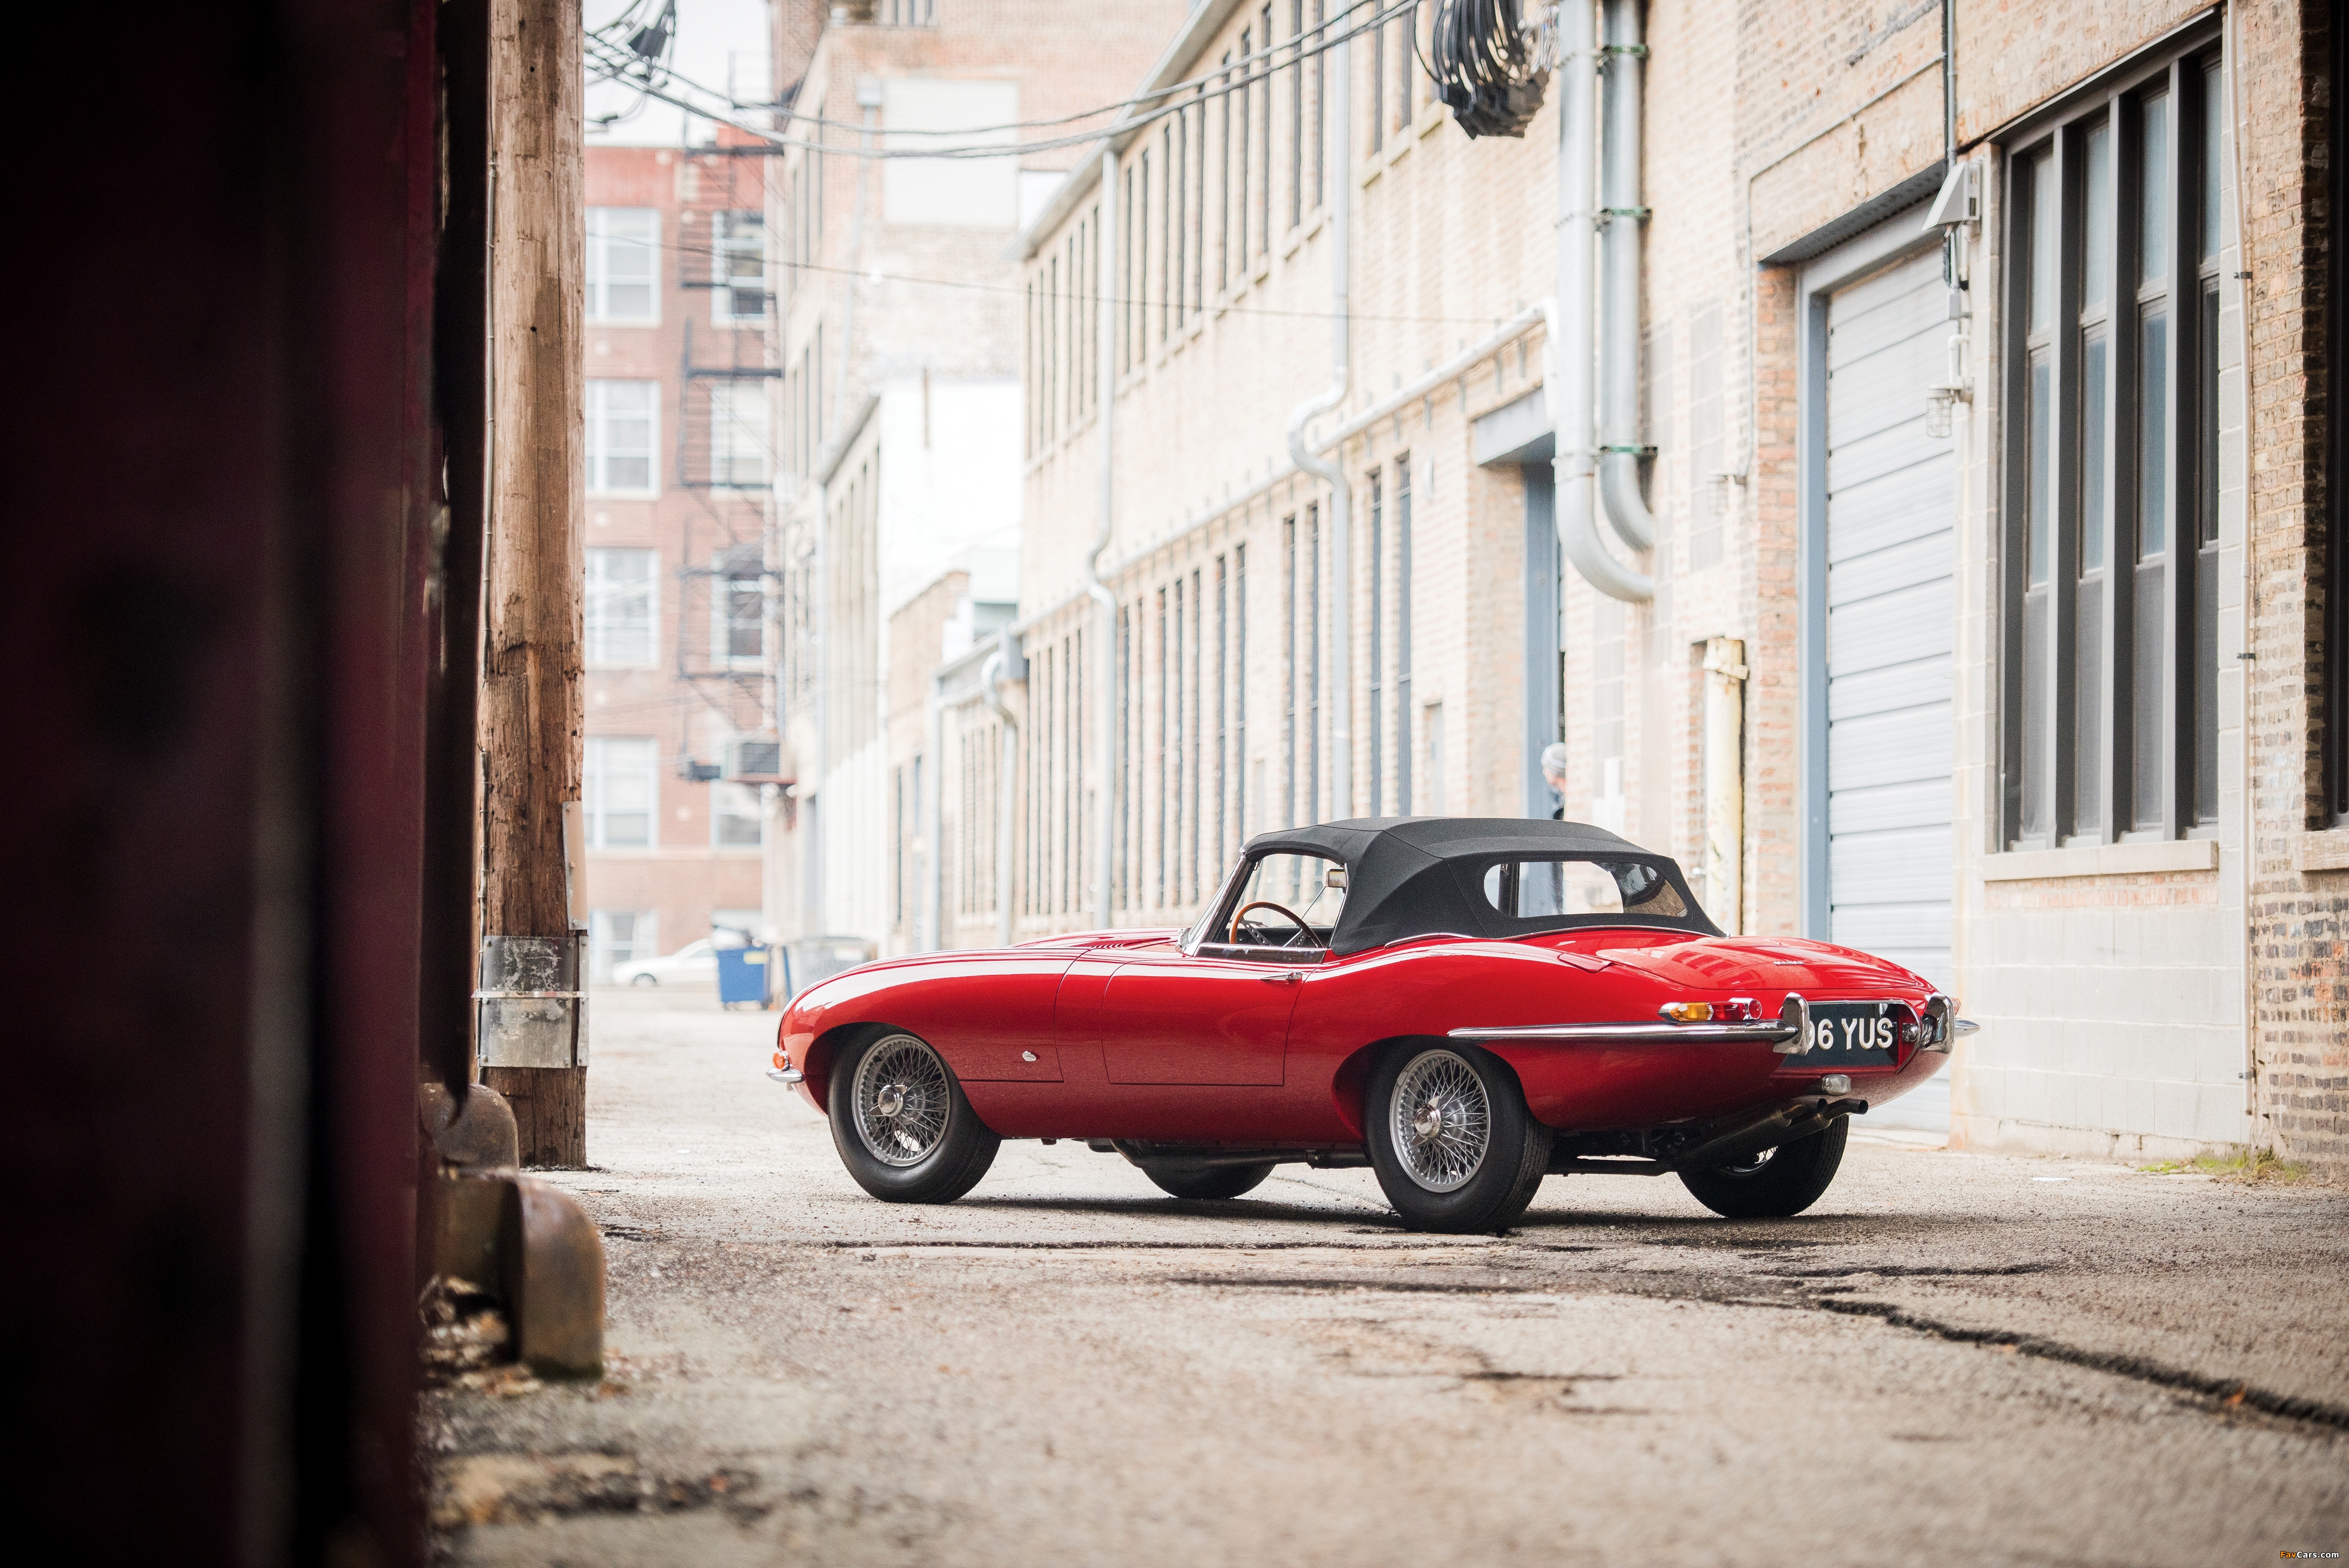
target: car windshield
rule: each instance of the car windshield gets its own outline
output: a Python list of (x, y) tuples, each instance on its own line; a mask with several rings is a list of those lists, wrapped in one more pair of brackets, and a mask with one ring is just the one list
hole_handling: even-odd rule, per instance
[(1497, 912), (1513, 918), (1533, 919), (1555, 916), (1619, 915), (1672, 918), (1686, 916), (1687, 908), (1669, 877), (1642, 862), (1562, 857), (1500, 861), (1486, 867), (1481, 882), (1485, 898)]
[[(1344, 905), (1343, 868), (1340, 862), (1322, 857), (1282, 852), (1262, 855), (1248, 867), (1237, 899), (1229, 905), (1224, 929), (1206, 934), (1209, 941), (1246, 946), (1326, 948)], [(1338, 873), (1340, 885), (1331, 886), (1331, 873)]]

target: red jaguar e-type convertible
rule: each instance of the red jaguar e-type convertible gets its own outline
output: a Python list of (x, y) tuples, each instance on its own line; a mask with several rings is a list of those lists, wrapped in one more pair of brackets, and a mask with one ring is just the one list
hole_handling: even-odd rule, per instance
[(1532, 819), (1389, 818), (1345, 821), (1257, 836), (1193, 927), (1070, 933), (998, 950), (933, 952), (870, 963), (806, 988), (785, 1012), (771, 1076), (796, 1087), (829, 1121), (846, 1169), (871, 1194), (890, 1201), (949, 1202), (972, 1189), (1005, 1137), (1069, 1138), (1123, 1154), (1177, 1198), (1235, 1199), (1285, 1162), (1370, 1168), (1408, 1227), (1461, 1232), (1503, 1229), (1523, 1213), (1545, 1174), (1674, 1172), (1701, 1201), (1728, 1217), (1792, 1216), (1818, 1199), (1839, 1166), (1848, 1117), (1930, 1078), (1962, 1028), (1951, 999), (1899, 965), (1812, 940), (1724, 937), (1697, 906), (1676, 863), (1594, 826)]

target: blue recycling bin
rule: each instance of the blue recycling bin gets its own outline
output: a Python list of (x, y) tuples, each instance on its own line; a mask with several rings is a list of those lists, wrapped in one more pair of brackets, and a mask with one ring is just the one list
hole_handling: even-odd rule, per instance
[(719, 998), (722, 1007), (751, 1002), (764, 1008), (768, 1001), (770, 949), (763, 946), (717, 949)]

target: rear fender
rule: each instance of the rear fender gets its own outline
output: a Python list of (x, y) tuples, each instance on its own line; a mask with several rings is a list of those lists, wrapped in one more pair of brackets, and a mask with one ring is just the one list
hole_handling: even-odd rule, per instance
[[(1367, 1116), (1365, 1103), (1368, 1078), (1381, 1057), (1390, 1051), (1408, 1047), (1438, 1047), (1454, 1050), (1477, 1049), (1437, 1035), (1397, 1035), (1371, 1043), (1348, 1055), (1338, 1066), (1332, 1081), (1332, 1100), (1335, 1112), (1354, 1137), (1366, 1139)], [(1514, 1064), (1495, 1052), (1482, 1053), (1499, 1064), (1523, 1096), (1524, 1086)]]

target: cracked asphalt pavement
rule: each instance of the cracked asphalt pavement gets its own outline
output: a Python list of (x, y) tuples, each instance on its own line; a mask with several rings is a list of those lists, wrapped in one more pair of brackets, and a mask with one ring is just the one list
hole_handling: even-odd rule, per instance
[(2349, 1549), (2349, 1193), (2338, 1185), (2251, 1186), (2105, 1164), (1951, 1153), (1857, 1124), (1840, 1177), (1809, 1214), (1735, 1223), (1711, 1216), (1671, 1179), (1552, 1177), (1521, 1225), (1503, 1237), (1428, 1238), (1397, 1229), (1369, 1172), (1287, 1168), (1247, 1199), (1174, 1201), (1121, 1159), (1071, 1144), (1009, 1143), (976, 1192), (946, 1209), (881, 1205), (847, 1179), (822, 1120), (762, 1076), (775, 1016), (719, 1011), (704, 998), (597, 994), (586, 1171), (558, 1174), (605, 1231), (612, 1370), (602, 1385), (441, 1388), (425, 1407), (439, 1554), (451, 1563), (1299, 1564), (2223, 1564)]

